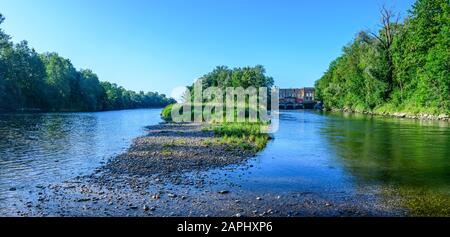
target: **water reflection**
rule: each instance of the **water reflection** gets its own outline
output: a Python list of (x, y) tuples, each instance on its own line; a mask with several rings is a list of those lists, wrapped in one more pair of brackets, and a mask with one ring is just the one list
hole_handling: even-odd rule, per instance
[[(210, 171), (229, 181), (246, 190), (264, 192), (313, 192), (322, 195), (355, 197), (371, 188), (377, 190), (389, 200), (393, 194), (402, 198), (402, 205), (421, 214), (446, 215), (450, 213), (450, 128), (447, 122), (420, 121), (340, 113), (321, 113), (309, 111), (285, 111), (280, 114), (280, 129), (274, 134), (275, 138), (261, 153), (247, 163), (248, 169), (222, 169)], [(129, 146), (132, 139), (144, 133), (144, 126), (160, 122), (159, 115), (160, 110), (132, 110), (98, 113), (32, 114), (0, 114), (0, 206), (8, 202), (8, 198), (15, 199), (18, 192), (9, 192), (10, 187), (26, 191), (37, 185), (65, 180), (77, 175), (88, 174), (103, 161), (113, 155), (121, 152)]]
[(402, 119), (374, 117), (363, 115), (336, 113), (321, 113), (310, 111), (285, 111), (280, 114), (280, 130), (274, 134), (275, 139), (269, 143), (266, 149), (250, 162), (252, 168), (241, 172), (230, 172), (226, 176), (244, 189), (268, 192), (313, 192), (333, 198), (344, 195), (353, 197), (370, 192), (380, 194), (383, 199), (392, 200), (400, 196), (401, 202), (407, 208), (420, 210), (422, 215), (449, 215), (450, 199), (450, 130), (448, 122), (418, 121)]
[(61, 181), (79, 175), (88, 174), (103, 161), (113, 155), (121, 152), (129, 146), (132, 139), (144, 133), (144, 126), (160, 122), (159, 109), (152, 110), (133, 110), (91, 113), (59, 113), (37, 114), (0, 114), (0, 199), (13, 198), (16, 192), (7, 192), (11, 189), (26, 190), (37, 185), (44, 185), (53, 181)]
[(377, 183), (414, 186), (439, 187), (450, 184), (450, 130), (447, 123), (380, 118), (376, 118), (360, 115), (351, 115), (343, 116), (339, 114), (329, 114), (330, 119), (327, 125), (322, 127), (321, 135), (325, 137), (333, 148), (347, 171), (356, 178), (359, 183)]
[(428, 216), (450, 216), (450, 130), (448, 122), (419, 121), (396, 119), (376, 118), (360, 115), (327, 114), (330, 118), (329, 123), (321, 129), (321, 135), (325, 137), (332, 148), (348, 174), (354, 177), (357, 187), (377, 186), (385, 200), (397, 200), (398, 205), (408, 210), (411, 215)]

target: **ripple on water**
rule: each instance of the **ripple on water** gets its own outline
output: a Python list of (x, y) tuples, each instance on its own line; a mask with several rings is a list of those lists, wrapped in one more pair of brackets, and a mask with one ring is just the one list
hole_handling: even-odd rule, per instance
[(160, 109), (144, 109), (142, 110), (131, 110), (91, 113), (48, 113), (26, 114), (0, 114), (0, 201), (8, 203), (8, 198), (17, 198), (18, 192), (8, 191), (12, 188), (27, 190), (38, 185), (64, 180), (78, 175), (89, 174), (95, 168), (99, 166), (101, 161), (121, 152), (130, 144), (133, 138), (144, 134), (144, 126), (160, 123), (159, 117)]

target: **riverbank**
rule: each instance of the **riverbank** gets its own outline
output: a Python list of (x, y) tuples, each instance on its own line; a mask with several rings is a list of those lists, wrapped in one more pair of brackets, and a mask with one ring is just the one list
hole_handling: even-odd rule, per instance
[(46, 186), (40, 186), (31, 192), (29, 200), (21, 200), (13, 205), (12, 215), (25, 216), (238, 216), (393, 216), (406, 215), (403, 211), (392, 207), (392, 203), (373, 201), (377, 199), (377, 191), (367, 189), (356, 195), (351, 192), (333, 191), (329, 194), (324, 190), (313, 192), (305, 190), (255, 190), (243, 188), (230, 177), (239, 174), (237, 179), (243, 179), (239, 173), (251, 172), (255, 163), (250, 161), (256, 154), (255, 150), (215, 142), (214, 132), (199, 124), (163, 124), (148, 127), (148, 135), (135, 139), (128, 151), (111, 159), (103, 166), (95, 170), (93, 174)]
[(8, 110), (0, 108), (0, 114), (40, 114), (45, 113), (54, 114), (58, 113), (62, 114), (73, 113), (91, 113), (110, 112), (119, 111), (132, 110), (153, 109), (162, 109), (165, 107), (163, 106), (150, 106), (146, 107), (141, 107), (119, 108), (106, 109), (98, 110), (93, 110), (71, 109), (67, 109), (53, 110), (49, 109), (33, 108), (24, 108), (20, 109)]
[(391, 112), (383, 110), (367, 111), (360, 111), (352, 109), (346, 108), (342, 109), (330, 108), (324, 110), (329, 111), (336, 112), (355, 113), (366, 114), (376, 116), (388, 117), (403, 118), (419, 120), (441, 121), (450, 122), (450, 116), (449, 114), (445, 114), (435, 115), (422, 113), (416, 114), (404, 112)]

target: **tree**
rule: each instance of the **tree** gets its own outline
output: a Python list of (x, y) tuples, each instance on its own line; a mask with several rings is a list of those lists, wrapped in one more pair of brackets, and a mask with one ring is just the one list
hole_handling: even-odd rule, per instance
[(331, 64), (324, 76), (316, 82), (317, 96), (322, 100), (327, 108), (346, 109), (361, 111), (374, 111), (378, 110), (392, 112), (403, 111), (411, 113), (422, 113), (437, 114), (450, 112), (450, 75), (449, 71), (450, 55), (450, 18), (449, 14), (450, 4), (447, 0), (417, 0), (405, 22), (401, 25), (391, 11), (383, 7), (381, 11), (381, 28), (377, 34), (362, 32), (348, 46), (344, 47), (343, 54)]
[(104, 88), (102, 87), (98, 78), (96, 74), (91, 71), (92, 70), (86, 69), (88, 70), (82, 70), (79, 72), (80, 76), (80, 84), (81, 98), (83, 98), (82, 106), (83, 110), (93, 111), (102, 110), (103, 108), (103, 101), (106, 96)]
[(16, 108), (20, 109), (31, 108), (40, 108), (44, 103), (42, 94), (40, 92), (44, 86), (45, 71), (37, 53), (28, 47), (27, 41), (23, 41), (17, 45), (7, 44), (3, 44), (1, 52), (2, 63), (1, 64), (2, 69), (3, 91), (7, 100), (10, 105), (4, 105), (8, 108)]
[(46, 53), (41, 55), (41, 59), (46, 67), (46, 72), (47, 76), (46, 81), (49, 90), (47, 92), (48, 104), (51, 109), (56, 110), (65, 110), (70, 109), (71, 101), (71, 92), (72, 87), (77, 79), (77, 72), (69, 60), (62, 58), (58, 54), (54, 53)]
[[(8, 35), (0, 28), (0, 98), (2, 98), (0, 101), (0, 109), (9, 109), (14, 106), (15, 101), (13, 96), (11, 92), (12, 86), (10, 82), (6, 80), (8, 65), (7, 58), (11, 53), (13, 45), (10, 41), (10, 36)], [(5, 19), (0, 12), (0, 27)]]
[(392, 10), (387, 8), (383, 6), (380, 11), (381, 18), (380, 20), (381, 24), (381, 28), (378, 34), (372, 33), (371, 32), (372, 36), (376, 38), (378, 42), (377, 46), (380, 47), (380, 52), (384, 57), (386, 74), (384, 80), (388, 86), (384, 96), (386, 100), (393, 89), (393, 71), (394, 71), (392, 46), (395, 38), (396, 37), (401, 26), (399, 23), (399, 16), (394, 14)]
[[(100, 82), (97, 75), (89, 69), (77, 71), (69, 59), (62, 58), (56, 53), (46, 53), (39, 55), (24, 40), (18, 44), (12, 43), (9, 37), (0, 27), (0, 110), (6, 110), (39, 109), (45, 111), (92, 111), (133, 108), (152, 107), (163, 107), (175, 101), (157, 93), (150, 92), (146, 94), (142, 92), (138, 93), (126, 90), (122, 87), (106, 82)], [(0, 13), (0, 26), (5, 19)]]

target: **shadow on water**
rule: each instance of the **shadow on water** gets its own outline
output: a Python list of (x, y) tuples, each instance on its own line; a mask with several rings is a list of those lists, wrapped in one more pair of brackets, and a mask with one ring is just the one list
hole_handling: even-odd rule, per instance
[(372, 185), (378, 185), (388, 199), (396, 195), (400, 199), (399, 204), (409, 209), (413, 215), (421, 215), (446, 216), (450, 215), (450, 128), (448, 122), (419, 121), (404, 119), (373, 117), (364, 115), (346, 114), (327, 114), (328, 120), (327, 126), (321, 127), (321, 136), (325, 137), (329, 145), (334, 151), (337, 157), (348, 174), (354, 177), (355, 181), (359, 186)]

